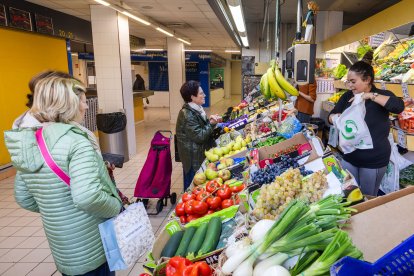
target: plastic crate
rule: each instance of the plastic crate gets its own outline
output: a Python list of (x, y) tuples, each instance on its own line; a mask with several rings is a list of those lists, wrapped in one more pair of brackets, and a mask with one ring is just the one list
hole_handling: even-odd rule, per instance
[(414, 235), (413, 235), (372, 264), (371, 263), (359, 260), (349, 257), (345, 257), (338, 261), (332, 266), (330, 271), (332, 275), (342, 276), (355, 275), (361, 276), (370, 275), (414, 275)]

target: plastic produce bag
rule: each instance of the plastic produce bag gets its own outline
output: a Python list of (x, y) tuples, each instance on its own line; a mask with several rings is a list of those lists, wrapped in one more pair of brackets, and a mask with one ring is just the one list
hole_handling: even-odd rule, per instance
[(388, 138), (391, 145), (391, 155), (389, 164), (388, 164), (386, 172), (382, 180), (380, 185), (380, 189), (386, 194), (399, 190), (399, 185), (400, 171), (413, 164), (398, 153), (398, 149), (396, 145), (393, 140), (392, 134), (390, 134)]
[(107, 113), (97, 114), (97, 129), (101, 131), (108, 134), (116, 133), (124, 130), (126, 126), (127, 121), (126, 116), (124, 113), (120, 112), (114, 112), (112, 113)]
[(289, 116), (289, 117), (285, 119), (277, 130), (278, 134), (286, 139), (290, 139), (292, 137), (297, 133), (301, 131), (302, 127), (302, 125), (298, 119), (294, 116)]
[(352, 152), (358, 149), (373, 149), (373, 144), (372, 139), (367, 125), (364, 119), (366, 112), (365, 105), (365, 101), (363, 100), (358, 103), (352, 105), (343, 112), (338, 119), (334, 122), (335, 126), (338, 130), (339, 134), (339, 146), (343, 153), (347, 154)]

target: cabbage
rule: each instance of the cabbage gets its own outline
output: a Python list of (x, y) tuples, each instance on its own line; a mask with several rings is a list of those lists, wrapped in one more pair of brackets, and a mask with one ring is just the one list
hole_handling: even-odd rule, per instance
[(333, 72), (333, 76), (337, 79), (340, 79), (347, 74), (347, 69), (345, 65), (341, 64), (338, 65), (338, 66), (334, 68)]

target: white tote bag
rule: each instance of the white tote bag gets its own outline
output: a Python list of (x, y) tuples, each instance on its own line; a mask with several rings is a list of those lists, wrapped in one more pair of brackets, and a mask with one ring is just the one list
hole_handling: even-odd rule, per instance
[(148, 251), (151, 250), (155, 239), (149, 218), (142, 202), (132, 204), (117, 216), (104, 222), (99, 225), (99, 229), (108, 264), (111, 271), (126, 269), (133, 264)]
[(364, 119), (366, 112), (365, 105), (365, 101), (363, 100), (358, 103), (352, 105), (343, 112), (340, 116), (335, 122), (335, 126), (338, 130), (339, 134), (339, 146), (343, 153), (347, 154), (352, 152), (358, 149), (373, 149), (373, 144), (372, 139), (367, 125)]

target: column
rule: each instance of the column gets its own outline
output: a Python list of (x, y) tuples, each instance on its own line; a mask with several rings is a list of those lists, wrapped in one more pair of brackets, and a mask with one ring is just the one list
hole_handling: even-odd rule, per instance
[(129, 39), (129, 26), (127, 17), (114, 10), (101, 5), (90, 5), (94, 52), (97, 85), (98, 103), (100, 112), (106, 113), (122, 111), (126, 113), (127, 119), (127, 128), (126, 126), (129, 155), (131, 157), (136, 154), (136, 142), (133, 103), (131, 67)]
[(169, 89), (170, 111), (170, 123), (175, 124), (177, 120), (178, 114), (184, 102), (182, 98), (180, 93), (180, 89), (182, 85), (185, 81), (185, 55), (183, 43), (174, 38), (167, 38), (168, 62)]
[(230, 99), (231, 97), (231, 62), (230, 60), (226, 60), (226, 63), (224, 69), (224, 98), (226, 99)]
[[(342, 32), (343, 24), (343, 11), (319, 11), (316, 16), (316, 32), (315, 43), (318, 44), (328, 38), (338, 33)], [(321, 57), (323, 48), (318, 45), (317, 50), (316, 56)]]

